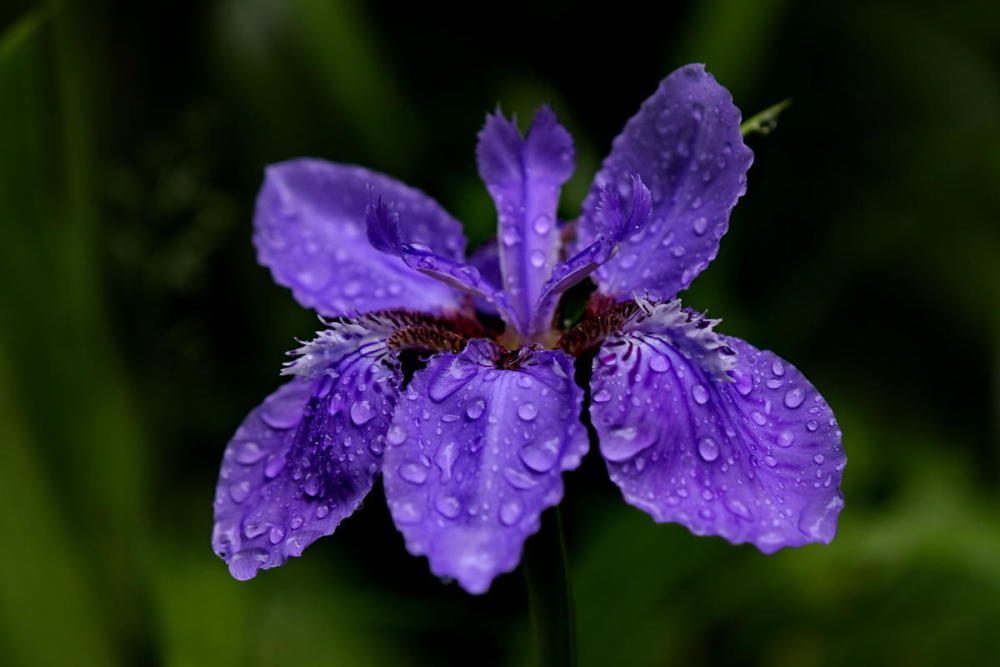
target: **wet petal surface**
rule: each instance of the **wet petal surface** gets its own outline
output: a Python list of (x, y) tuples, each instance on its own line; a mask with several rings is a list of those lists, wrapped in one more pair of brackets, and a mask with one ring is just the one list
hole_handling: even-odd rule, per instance
[(586, 432), (579, 419), (583, 392), (572, 382), (573, 359), (559, 351), (535, 351), (515, 371), (496, 368), (502, 350), (487, 340), (473, 340), (462, 354), (442, 354), (432, 359), (427, 368), (417, 373), (399, 404), (387, 437), (384, 472), (386, 494), (391, 513), (412, 554), (428, 556), (432, 572), (439, 576), (455, 578), (468, 592), (483, 593), (498, 574), (512, 570), (519, 561), (525, 538), (538, 530), (540, 512), (560, 501), (563, 490), (561, 472), (575, 468), (588, 448)]
[(716, 369), (691, 352), (691, 341), (669, 328), (654, 333), (648, 326), (605, 341), (594, 362), (591, 415), (609, 471), (627, 501), (652, 515), (659, 522), (680, 522), (697, 535), (719, 535), (734, 543), (751, 542), (765, 553), (813, 542), (827, 543), (833, 538), (843, 501), (839, 486), (846, 460), (840, 443), (841, 433), (830, 408), (812, 385), (792, 366), (770, 352), (758, 350), (743, 341), (729, 337), (719, 337), (737, 356), (728, 382), (720, 378)]
[(605, 159), (584, 205), (578, 228), (577, 248), (582, 249), (603, 233), (603, 222), (598, 210), (602, 187), (618, 187), (624, 197), (629, 194), (631, 174), (638, 174), (649, 189), (653, 206), (651, 222), (639, 233), (624, 242), (618, 255), (593, 274), (602, 293), (624, 299), (638, 293), (661, 299), (670, 298), (683, 289), (715, 258), (731, 212), (738, 198), (745, 192), (746, 174), (753, 156), (742, 140), (739, 129), (741, 117), (728, 91), (699, 65), (687, 65), (668, 76), (616, 138), (609, 156)]
[(299, 556), (316, 538), (333, 533), (341, 520), (352, 514), (369, 491), (379, 469), (385, 434), (396, 401), (400, 376), (395, 366), (368, 344), (319, 367), (320, 360), (306, 366), (310, 372), (285, 384), (248, 415), (226, 448), (216, 494), (213, 548), (227, 563), (233, 577), (243, 580), (254, 577), (258, 570), (279, 566), (290, 557)]
[(499, 255), (503, 278), (503, 287), (507, 294), (515, 321), (511, 323), (526, 337), (531, 338), (531, 315), (544, 283), (548, 280), (558, 256), (560, 231), (555, 220), (561, 186), (570, 176), (575, 166), (572, 139), (550, 108), (545, 107), (538, 111), (526, 136), (522, 136), (515, 123), (498, 112), (487, 117), (486, 125), (479, 135), (477, 158), (480, 174), (496, 204), (498, 220)]
[(365, 212), (370, 199), (380, 196), (395, 203), (409, 241), (424, 243), (437, 254), (457, 262), (462, 260), (466, 243), (460, 224), (426, 195), (386, 176), (362, 168), (314, 159), (297, 159), (269, 166), (256, 204), (254, 241), (260, 263), (270, 268), (277, 283), (291, 288), (297, 301), (329, 317), (383, 309), (403, 307), (435, 311), (457, 308), (463, 298), (455, 290), (406, 266), (401, 259), (377, 251), (367, 242)]

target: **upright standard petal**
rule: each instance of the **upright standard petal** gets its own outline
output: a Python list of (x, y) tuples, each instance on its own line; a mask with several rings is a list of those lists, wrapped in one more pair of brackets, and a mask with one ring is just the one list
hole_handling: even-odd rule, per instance
[(426, 244), (433, 252), (456, 261), (462, 261), (466, 242), (460, 224), (426, 195), (386, 176), (359, 167), (337, 164), (315, 159), (298, 159), (272, 165), (266, 171), (264, 183), (257, 199), (254, 240), (260, 263), (270, 268), (277, 282), (290, 288), (298, 301), (326, 316), (338, 316), (383, 309), (404, 307), (438, 312), (459, 307), (462, 297), (450, 287), (410, 269), (401, 259), (378, 252), (369, 244), (366, 234), (365, 211), (371, 197), (380, 196), (392, 201), (405, 222), (408, 240)]
[(734, 543), (751, 542), (765, 553), (813, 542), (827, 543), (833, 538), (843, 501), (839, 487), (845, 462), (840, 431), (829, 406), (798, 370), (772, 353), (759, 350), (740, 340), (713, 333), (713, 323), (681, 309), (675, 303), (654, 305), (646, 303), (638, 321), (604, 343), (594, 362), (591, 414), (612, 479), (621, 487), (626, 500), (662, 522), (680, 522), (697, 535), (719, 535)]
[(461, 354), (443, 354), (433, 358), (427, 368), (417, 373), (398, 406), (388, 433), (383, 475), (389, 508), (411, 554), (428, 556), (432, 572), (441, 577), (454, 577), (469, 593), (484, 593), (498, 574), (512, 570), (519, 561), (524, 540), (538, 529), (540, 512), (560, 501), (563, 490), (561, 472), (577, 467), (588, 446), (586, 433), (579, 419), (583, 393), (572, 380), (573, 358), (558, 350), (507, 352), (488, 340), (473, 340)]
[(215, 501), (214, 549), (227, 563), (233, 577), (243, 580), (254, 577), (258, 570), (279, 566), (292, 556), (299, 556), (316, 538), (333, 533), (341, 520), (352, 514), (369, 491), (379, 467), (385, 435), (396, 400), (401, 377), (392, 357), (386, 352), (384, 332), (364, 331), (354, 324), (341, 326), (340, 335), (323, 337), (305, 347), (302, 358), (291, 367), (298, 376), (270, 396), (246, 418), (225, 450)]
[(575, 165), (572, 139), (567, 131), (559, 124), (553, 111), (547, 106), (538, 111), (526, 136), (522, 137), (515, 123), (498, 112), (487, 117), (486, 125), (479, 135), (477, 158), (480, 174), (495, 202), (498, 214), (498, 234), (503, 287), (507, 293), (516, 321), (507, 323), (516, 327), (529, 342), (537, 332), (531, 330), (531, 314), (544, 284), (549, 278), (558, 256), (560, 232), (556, 223), (556, 214), (561, 186), (570, 176)]
[(584, 248), (606, 232), (598, 208), (602, 189), (608, 186), (618, 187), (625, 197), (631, 189), (628, 181), (637, 173), (653, 195), (652, 222), (641, 232), (624, 243), (618, 255), (594, 273), (600, 292), (624, 300), (637, 293), (660, 299), (670, 298), (683, 289), (714, 259), (736, 200), (745, 192), (746, 174), (752, 160), (752, 152), (743, 143), (739, 129), (741, 117), (728, 91), (698, 64), (681, 67), (665, 79), (617, 137), (595, 180), (579, 221), (577, 248)]

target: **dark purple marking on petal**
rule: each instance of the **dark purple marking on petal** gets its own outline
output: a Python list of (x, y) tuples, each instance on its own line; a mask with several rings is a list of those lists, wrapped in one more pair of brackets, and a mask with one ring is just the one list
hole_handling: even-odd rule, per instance
[(241, 580), (253, 578), (258, 570), (279, 566), (290, 557), (299, 556), (316, 538), (333, 533), (341, 521), (354, 512), (368, 492), (379, 469), (387, 429), (398, 394), (401, 373), (391, 358), (371, 345), (362, 345), (306, 377), (298, 377), (280, 388), (249, 415), (226, 447), (214, 503), (215, 519), (212, 542), (215, 552), (226, 561), (233, 576)]
[(670, 298), (689, 285), (717, 254), (720, 240), (727, 230), (731, 210), (746, 188), (746, 173), (752, 161), (752, 152), (744, 145), (739, 129), (741, 117), (729, 93), (701, 65), (686, 65), (667, 77), (615, 140), (610, 154), (604, 161), (585, 202), (578, 226), (577, 248), (586, 247), (602, 234), (604, 222), (598, 211), (602, 191), (609, 186), (628, 194), (631, 174), (639, 174), (652, 195), (652, 222), (622, 245), (620, 253), (594, 273), (600, 292), (625, 300), (637, 293), (660, 299)]
[(535, 332), (529, 331), (531, 312), (558, 257), (560, 235), (556, 215), (561, 186), (569, 178), (575, 165), (572, 138), (558, 122), (554, 113), (549, 107), (544, 107), (537, 112), (527, 135), (523, 138), (515, 123), (498, 112), (488, 116), (477, 146), (477, 159), (480, 174), (495, 202), (498, 214), (499, 250), (503, 281), (516, 321), (512, 323), (529, 341)]
[(563, 490), (561, 472), (576, 468), (588, 448), (587, 435), (579, 419), (583, 393), (572, 380), (573, 366), (571, 357), (556, 349), (521, 355), (518, 369), (497, 368), (508, 355), (488, 340), (473, 340), (460, 355), (442, 354), (433, 358), (426, 369), (417, 372), (397, 408), (388, 435), (383, 474), (389, 507), (411, 553), (428, 557), (432, 572), (439, 576), (455, 578), (470, 593), (483, 593), (497, 575), (516, 568), (525, 538), (538, 530), (540, 512), (560, 501)]
[(731, 382), (725, 382), (676, 345), (672, 331), (634, 330), (605, 342), (594, 361), (591, 414), (611, 476), (628, 502), (651, 514), (657, 522), (679, 522), (698, 535), (719, 535), (734, 543), (751, 542), (765, 553), (813, 542), (827, 543), (833, 538), (843, 499), (840, 491), (841, 473), (846, 463), (838, 425), (829, 406), (799, 371), (770, 352), (758, 350), (739, 339), (722, 337), (737, 359)]
[(406, 226), (403, 230), (410, 241), (425, 243), (434, 253), (461, 262), (466, 242), (459, 223), (426, 195), (383, 175), (358, 167), (311, 159), (295, 159), (269, 166), (256, 205), (254, 239), (260, 263), (270, 268), (277, 283), (291, 288), (296, 300), (326, 316), (338, 316), (383, 309), (405, 307), (438, 312), (459, 308), (462, 297), (452, 289), (407, 267), (400, 259), (375, 251), (366, 235), (365, 211), (374, 190), (393, 203)]

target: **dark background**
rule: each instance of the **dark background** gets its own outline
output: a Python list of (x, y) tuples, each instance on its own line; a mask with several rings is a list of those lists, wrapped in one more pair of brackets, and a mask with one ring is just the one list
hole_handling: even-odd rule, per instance
[(134, 3), (103, 1), (41, 5), (14, 1), (0, 7), (0, 382), (0, 662), (6, 665), (519, 665), (527, 659), (530, 639), (521, 572), (501, 577), (487, 596), (472, 597), (431, 577), (424, 561), (407, 555), (377, 488), (363, 509), (301, 558), (246, 583), (233, 581), (209, 548), (212, 491), (223, 446), (246, 412), (277, 386), (282, 354), (317, 323), (256, 264), (250, 241), (250, 215), (264, 164), (303, 154), (367, 165), (425, 190), (467, 223), (473, 244), (491, 235), (494, 210), (473, 166), (474, 133), (498, 102), (524, 119), (542, 102), (551, 102), (577, 141), (578, 171), (563, 193), (563, 214), (572, 217), (611, 139), (660, 79), (682, 63), (705, 62), (747, 115), (792, 97), (775, 133), (748, 139), (757, 156), (720, 256), (685, 295), (687, 304), (725, 318), (723, 331), (776, 351), (802, 369), (831, 403), (844, 430), (846, 507), (835, 542), (770, 555), (654, 522), (622, 502), (594, 455), (568, 477), (565, 517), (582, 665), (952, 665), (992, 663), (1000, 624), (1000, 18), (994, 2), (813, 2), (729, 0), (661, 4), (657, 12), (623, 1), (588, 11), (559, 3), (495, 6), (489, 20), (409, 3), (303, 0)]

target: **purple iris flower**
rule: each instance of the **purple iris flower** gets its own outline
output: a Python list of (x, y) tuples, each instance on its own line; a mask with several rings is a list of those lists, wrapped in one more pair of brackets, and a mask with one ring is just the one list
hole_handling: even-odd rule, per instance
[[(752, 543), (764, 552), (832, 539), (843, 502), (839, 488), (845, 461), (839, 429), (829, 406), (799, 371), (774, 354), (715, 331), (716, 321), (683, 307), (675, 298), (714, 258), (752, 161), (731, 96), (701, 65), (687, 65), (668, 76), (616, 138), (574, 223), (562, 224), (555, 218), (560, 191), (575, 166), (572, 139), (549, 108), (539, 110), (525, 136), (499, 112), (488, 116), (477, 146), (478, 169), (499, 211), (498, 239), (467, 258), (461, 225), (429, 197), (386, 176), (357, 167), (306, 158), (269, 166), (256, 206), (254, 239), (260, 260), (300, 303), (321, 313), (325, 326), (283, 370), (291, 379), (249, 414), (225, 449), (216, 496), (213, 547), (238, 580), (294, 557), (356, 510), (381, 472), (389, 510), (412, 555), (427, 555), (433, 574), (456, 579), (469, 593), (484, 593), (496, 576), (517, 567), (525, 539), (539, 529), (541, 512), (561, 501), (563, 472), (577, 468), (589, 445), (581, 418), (586, 392), (574, 382), (576, 358), (593, 363), (588, 410), (611, 476), (628, 502), (662, 522), (679, 522), (696, 534)], [(597, 286), (582, 322), (562, 332), (559, 297), (589, 275)]]

